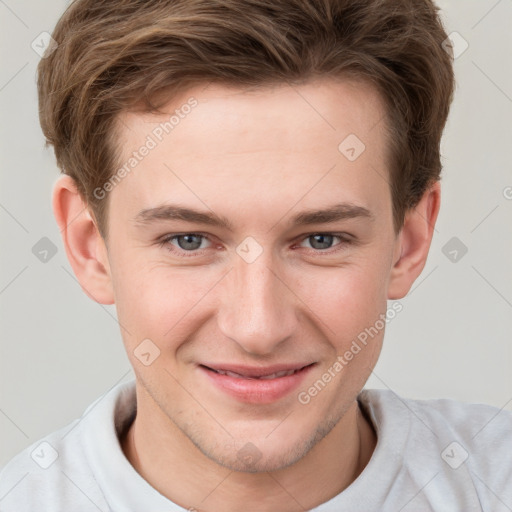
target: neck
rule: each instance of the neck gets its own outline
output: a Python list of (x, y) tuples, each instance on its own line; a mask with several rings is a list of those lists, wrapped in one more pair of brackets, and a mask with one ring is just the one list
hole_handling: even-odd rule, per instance
[(372, 426), (360, 409), (357, 402), (353, 403), (336, 426), (301, 459), (293, 465), (277, 471), (257, 473), (236, 472), (219, 465), (207, 457), (166, 417), (165, 427), (138, 402), (137, 417), (121, 440), (122, 448), (127, 458), (138, 473), (159, 492), (181, 507), (200, 512), (232, 512), (240, 510), (274, 512), (286, 512), (311, 509), (329, 500), (344, 490), (357, 478), (369, 461), (378, 440)]

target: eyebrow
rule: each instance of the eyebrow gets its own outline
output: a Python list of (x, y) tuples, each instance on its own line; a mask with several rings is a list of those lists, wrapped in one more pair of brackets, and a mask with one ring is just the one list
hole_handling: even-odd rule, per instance
[[(134, 220), (136, 224), (146, 225), (160, 221), (177, 220), (208, 225), (223, 228), (229, 231), (234, 231), (234, 225), (226, 218), (218, 215), (211, 211), (201, 211), (176, 205), (167, 204), (152, 208), (144, 209), (137, 214)], [(323, 224), (350, 219), (359, 218), (367, 219), (371, 221), (375, 220), (375, 216), (368, 208), (347, 202), (342, 202), (323, 209), (306, 210), (292, 217), (288, 223), (291, 226), (303, 226), (315, 224)]]

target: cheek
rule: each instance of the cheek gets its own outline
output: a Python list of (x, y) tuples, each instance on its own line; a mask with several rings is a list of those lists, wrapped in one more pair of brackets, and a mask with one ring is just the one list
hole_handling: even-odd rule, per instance
[(355, 264), (329, 269), (324, 268), (316, 271), (303, 274), (300, 280), (300, 290), (298, 294), (323, 323), (327, 337), (345, 340), (351, 336), (357, 335), (359, 331), (374, 323), (379, 316), (386, 308), (386, 290), (383, 270), (378, 264)]
[(219, 279), (218, 270), (198, 270), (171, 268), (165, 264), (147, 264), (134, 258), (131, 262), (124, 258), (120, 263), (117, 269), (115, 283), (116, 307), (119, 320), (133, 338), (131, 344), (146, 338), (152, 339), (162, 348), (172, 345), (172, 341), (179, 338), (179, 332), (194, 318), (197, 322), (197, 316), (209, 291)]

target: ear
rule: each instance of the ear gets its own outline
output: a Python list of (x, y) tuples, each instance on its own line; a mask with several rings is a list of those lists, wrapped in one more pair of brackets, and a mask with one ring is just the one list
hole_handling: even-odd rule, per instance
[(53, 212), (62, 235), (64, 245), (69, 262), (84, 292), (93, 300), (102, 304), (114, 304), (114, 297), (107, 248), (99, 231), (97, 225), (86, 204), (79, 193), (74, 180), (69, 175), (63, 175), (56, 182), (53, 189)]
[(418, 204), (406, 213), (404, 224), (396, 240), (394, 263), (390, 275), (388, 286), (388, 299), (399, 299), (406, 296), (414, 282), (421, 273), (425, 265), (430, 247), (435, 225), (440, 207), (440, 182), (438, 181), (426, 191)]

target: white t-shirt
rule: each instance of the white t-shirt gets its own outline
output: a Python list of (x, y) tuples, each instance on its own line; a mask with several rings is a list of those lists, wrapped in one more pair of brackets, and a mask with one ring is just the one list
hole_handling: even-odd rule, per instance
[[(377, 433), (377, 445), (369, 462), (357, 479), (341, 493), (312, 510), (316, 512), (423, 512), (428, 511), (471, 512), (475, 511), (508, 512), (512, 511), (512, 413), (488, 405), (466, 404), (448, 399), (416, 400), (402, 398), (388, 390), (365, 390), (360, 393), (358, 400), (372, 422)], [(136, 408), (135, 381), (116, 386), (91, 404), (80, 419), (34, 443), (11, 460), (0, 473), (0, 512), (83, 512), (87, 511), (144, 512), (182, 512), (186, 510), (163, 496), (138, 474), (125, 457), (119, 442), (119, 435), (133, 420)]]

